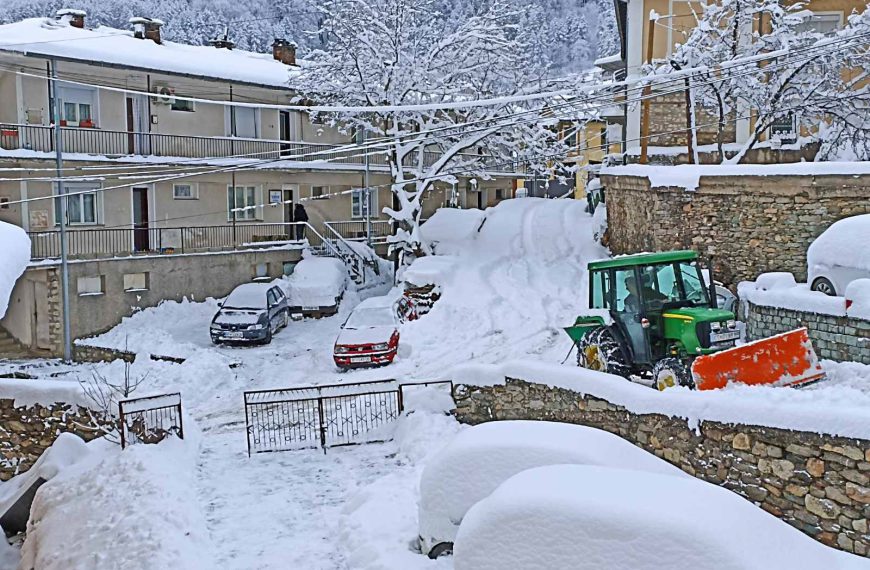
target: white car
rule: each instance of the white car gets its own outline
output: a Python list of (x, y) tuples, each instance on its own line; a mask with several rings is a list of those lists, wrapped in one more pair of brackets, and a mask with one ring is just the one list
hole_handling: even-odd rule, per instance
[(497, 421), (477, 425), (462, 431), (441, 451), (427, 462), (421, 477), (420, 488), (418, 544), (421, 552), (433, 558), (450, 553), (459, 527), (465, 515), (473, 505), (487, 496), (506, 480), (519, 472), (535, 467), (557, 464), (584, 464), (629, 468), (678, 477), (689, 477), (682, 471), (614, 434), (586, 426), (542, 421)]
[(870, 250), (866, 246), (870, 241), (870, 213), (842, 219), (834, 223), (817, 238), (810, 246), (807, 253), (808, 281), (812, 290), (835, 296), (842, 296), (850, 283), (856, 279), (870, 278)]
[(692, 477), (673, 477), (636, 470), (583, 465), (553, 465), (527, 470), (512, 477), (467, 512), (455, 540), (454, 570), (721, 570), (792, 569), (858, 570), (868, 567), (866, 558), (829, 548), (730, 491)]

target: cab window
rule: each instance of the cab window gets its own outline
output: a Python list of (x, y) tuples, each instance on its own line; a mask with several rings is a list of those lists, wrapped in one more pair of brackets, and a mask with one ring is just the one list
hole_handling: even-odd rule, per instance
[(683, 262), (679, 264), (680, 273), (687, 300), (700, 304), (709, 304), (708, 290), (703, 280), (699, 269), (696, 263)]
[(605, 271), (599, 271), (597, 272), (593, 272), (591, 281), (592, 285), (592, 308), (607, 308), (608, 304), (608, 299), (607, 294), (610, 290), (609, 281), (609, 273)]

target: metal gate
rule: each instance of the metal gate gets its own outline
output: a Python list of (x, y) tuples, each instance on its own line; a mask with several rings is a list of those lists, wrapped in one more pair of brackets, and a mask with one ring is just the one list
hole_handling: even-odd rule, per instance
[(395, 379), (347, 384), (340, 384), (269, 390), (248, 391), (244, 393), (248, 454), (263, 452), (283, 451), (321, 447), (325, 450), (329, 447), (386, 441), (392, 438), (391, 426), (399, 417), (403, 410), (403, 389), (408, 386), (425, 386), (433, 384), (449, 384), (452, 393), (452, 382), (443, 381), (414, 384), (399, 384)]
[(137, 443), (158, 443), (170, 435), (175, 435), (183, 440), (183, 425), (181, 396), (179, 392), (142, 398), (123, 400), (119, 402), (121, 448)]

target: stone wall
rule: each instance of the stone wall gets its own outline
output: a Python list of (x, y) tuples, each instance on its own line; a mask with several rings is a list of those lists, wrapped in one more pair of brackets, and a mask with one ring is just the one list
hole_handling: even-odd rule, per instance
[(26, 406), (15, 406), (14, 399), (0, 399), (0, 481), (5, 481), (18, 474), (27, 471), (45, 450), (52, 445), (58, 434), (62, 432), (70, 432), (88, 441), (104, 434), (97, 426), (103, 420), (99, 414), (78, 406), (64, 403), (56, 403), (49, 405), (34, 404)]
[(820, 358), (841, 361), (854, 361), (870, 365), (870, 321), (842, 316), (837, 316), (758, 305), (744, 301), (744, 309), (741, 313), (746, 323), (748, 340), (756, 340), (803, 327), (807, 328), (817, 354)]
[(595, 427), (614, 433), (673, 464), (692, 475), (731, 490), (824, 544), (863, 556), (870, 556), (870, 532), (867, 527), (870, 516), (870, 441), (748, 425), (736, 425), (705, 421), (695, 430), (685, 420), (657, 414), (636, 414), (604, 400), (568, 390), (509, 378), (505, 384), (485, 387), (458, 385), (455, 391), (457, 406), (455, 414), (460, 421), (473, 424), (495, 420), (529, 419), (558, 421)]
[[(653, 98), (650, 103), (650, 138), (648, 143), (652, 146), (686, 146), (687, 142), (686, 123), (686, 102), (684, 93), (678, 92)], [(695, 145), (702, 145), (715, 144), (718, 136), (718, 130), (716, 124), (719, 118), (697, 106), (696, 111), (696, 124), (700, 127), (695, 134), (697, 138)], [(723, 143), (731, 143), (735, 141), (736, 133), (736, 124), (733, 112), (725, 118), (726, 124), (723, 135)]]
[(870, 212), (870, 176), (825, 175), (819, 176), (702, 176), (697, 190), (689, 191), (681, 187), (652, 187), (645, 176), (605, 175), (601, 177), (607, 198), (609, 245), (614, 254), (681, 249), (695, 249), (703, 255), (717, 255), (717, 278), (729, 284), (752, 279), (764, 271), (790, 271), (800, 280), (807, 279), (806, 250), (810, 243), (833, 222), (845, 217)]

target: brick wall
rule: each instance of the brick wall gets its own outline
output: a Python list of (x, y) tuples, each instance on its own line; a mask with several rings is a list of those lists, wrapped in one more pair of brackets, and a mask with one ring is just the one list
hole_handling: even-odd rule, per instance
[[(685, 129), (686, 123), (686, 103), (684, 93), (680, 92), (652, 98), (650, 105), (650, 133), (653, 133), (648, 144), (652, 146), (684, 146), (688, 143)], [(718, 136), (716, 124), (719, 118), (697, 107), (696, 112), (696, 123), (699, 127), (696, 133), (697, 145), (715, 144)], [(723, 143), (735, 142), (736, 132), (736, 124), (733, 112), (725, 118), (726, 126), (723, 135)]]
[(812, 176), (718, 176), (702, 177), (697, 191), (688, 191), (680, 187), (651, 188), (646, 177), (602, 175), (602, 183), (606, 190), (610, 249), (616, 254), (683, 249), (694, 249), (705, 255), (713, 253), (718, 257), (718, 278), (728, 284), (753, 279), (764, 271), (790, 271), (800, 280), (806, 279), (806, 250), (810, 243), (833, 222), (852, 215), (870, 213), (870, 177), (838, 175)]
[(870, 365), (870, 321), (860, 319), (757, 305), (745, 301), (742, 313), (747, 326), (747, 335), (750, 340), (760, 339), (806, 326), (816, 352), (820, 358), (841, 361), (854, 361)]
[(867, 527), (870, 516), (870, 441), (749, 425), (739, 425), (705, 421), (696, 429), (685, 420), (657, 414), (636, 414), (602, 399), (523, 380), (508, 379), (505, 385), (485, 386), (456, 386), (456, 416), (460, 421), (473, 424), (496, 420), (526, 419), (559, 421), (596, 427), (618, 435), (699, 478), (731, 490), (824, 544), (863, 556), (870, 556), (870, 532)]

